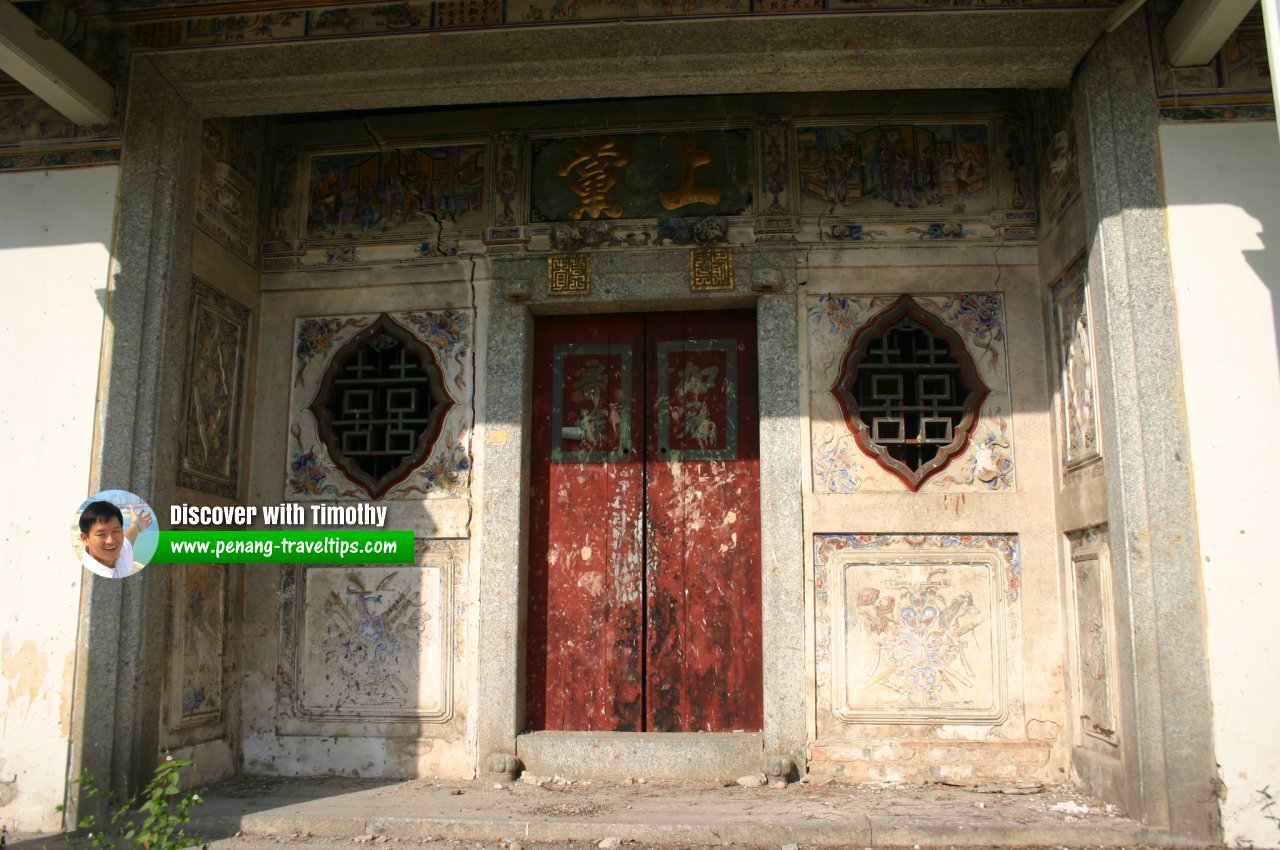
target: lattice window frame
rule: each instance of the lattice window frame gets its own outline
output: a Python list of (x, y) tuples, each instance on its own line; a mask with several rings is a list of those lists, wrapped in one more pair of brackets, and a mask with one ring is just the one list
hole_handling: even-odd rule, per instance
[[(860, 449), (913, 492), (917, 492), (929, 479), (943, 470), (966, 449), (978, 420), (979, 413), (991, 390), (982, 380), (978, 369), (961, 336), (907, 295), (903, 295), (854, 334), (842, 360), (840, 372), (830, 391), (840, 407), (845, 422)], [(859, 368), (868, 357), (872, 343), (882, 338), (904, 319), (909, 319), (922, 327), (948, 348), (948, 353), (958, 364), (959, 377), (968, 389), (960, 419), (951, 429), (949, 442), (935, 442), (940, 448), (935, 456), (915, 469), (889, 453), (888, 442), (876, 439), (884, 429), (879, 422), (868, 423), (864, 420), (855, 390)], [(903, 433), (895, 443), (910, 439)], [(899, 378), (905, 385), (906, 375)], [(922, 416), (922, 423), (931, 418)]]
[[(307, 408), (316, 421), (318, 437), (336, 466), (354, 483), (366, 492), (373, 499), (379, 499), (405, 480), (429, 458), (441, 434), (444, 421), (455, 402), (446, 389), (445, 378), (434, 352), (410, 331), (386, 314), (381, 314), (336, 352), (327, 365), (315, 396)], [(337, 396), (339, 379), (349, 363), (363, 350), (384, 335), (389, 336), (410, 353), (418, 357), (426, 374), (426, 389), (432, 403), (415, 443), (397, 466), (388, 472), (376, 478), (365, 470), (344, 451), (343, 438), (334, 426), (334, 417), (330, 408)]]

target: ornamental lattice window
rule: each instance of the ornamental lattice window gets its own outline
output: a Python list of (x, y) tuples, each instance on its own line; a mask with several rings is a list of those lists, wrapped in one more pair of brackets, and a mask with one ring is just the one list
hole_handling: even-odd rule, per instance
[(908, 296), (902, 296), (854, 335), (832, 391), (860, 448), (914, 491), (963, 452), (989, 389), (983, 384), (961, 338)]
[(317, 421), (319, 437), (340, 469), (377, 500), (408, 476), (427, 459), (440, 433), (443, 419), (454, 402), (447, 394), (439, 365), (430, 349), (388, 316), (382, 315), (334, 355), (309, 410)]

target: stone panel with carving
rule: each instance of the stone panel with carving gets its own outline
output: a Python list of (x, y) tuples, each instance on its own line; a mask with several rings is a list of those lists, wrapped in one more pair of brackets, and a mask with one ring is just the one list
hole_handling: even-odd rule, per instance
[[(470, 480), (471, 388), (472, 312), (457, 310), (389, 312), (384, 317), (431, 351), (452, 403), (426, 458), (381, 496), (384, 500), (465, 497)], [(380, 319), (378, 313), (354, 316), (303, 318), (296, 320), (285, 495), (292, 500), (366, 500), (370, 497), (363, 485), (349, 477), (331, 456), (319, 434), (317, 420), (309, 408), (323, 387), (326, 368), (350, 340)]]
[(1077, 716), (1079, 720), (1078, 735), (1082, 742), (1103, 742), (1109, 750), (1119, 743), (1116, 684), (1113, 672), (1115, 654), (1109, 538), (1106, 526), (1097, 526), (1070, 533), (1067, 537), (1070, 550), (1076, 692)]
[(172, 571), (172, 618), (173, 650), (170, 661), (168, 692), (168, 729), (173, 730), (218, 723), (222, 720), (223, 700), (223, 664), (225, 637), (225, 592), (226, 572), (222, 565), (200, 564), (177, 565)]
[(868, 535), (832, 534), (816, 536), (815, 548), (818, 625), (819, 691), (832, 716), (841, 723), (905, 724), (910, 723), (1000, 725), (1020, 711), (1021, 633), (1019, 625), (1020, 569), (1016, 535)]
[(1079, 197), (1080, 189), (1079, 173), (1075, 147), (1073, 108), (1070, 92), (1063, 90), (1040, 90), (1031, 92), (1035, 118), (1036, 145), (1043, 165), (1040, 170), (1040, 189), (1042, 215), (1047, 226), (1056, 223), (1062, 214)]
[(177, 483), (183, 487), (232, 498), (238, 495), (243, 396), (251, 310), (194, 277), (189, 324), (189, 358), (184, 390), (184, 409)]
[[(1003, 297), (997, 293), (968, 293), (914, 297), (916, 303), (961, 337), (983, 383), (990, 391), (980, 408), (966, 447), (945, 468), (922, 483), (918, 492), (1012, 492), (1015, 488), (1013, 436)], [(813, 478), (816, 493), (906, 492), (907, 486), (860, 449), (831, 390), (840, 374), (842, 361), (856, 332), (893, 304), (897, 296), (859, 296), (827, 295), (811, 298), (808, 304), (810, 367), (810, 402)]]
[(1088, 468), (1101, 460), (1096, 403), (1097, 391), (1092, 322), (1090, 314), (1085, 259), (1081, 256), (1051, 286), (1051, 296), (1055, 342), (1058, 364), (1057, 400), (1058, 428), (1060, 435), (1061, 471), (1064, 482), (1071, 483), (1089, 474)]
[(462, 616), (457, 590), (462, 557), (460, 541), (417, 540), (414, 565), (291, 565), (282, 572), (282, 634), (280, 674), (277, 688), (281, 714), (290, 732), (320, 731), (316, 723), (406, 722), (445, 723), (454, 715), (453, 690)]
[(257, 247), (256, 224), (258, 209), (258, 186), (261, 169), (261, 154), (266, 124), (262, 118), (241, 119), (212, 119), (204, 122), (200, 179), (197, 199), (196, 222), (198, 227), (240, 258), (251, 262), (255, 260)]

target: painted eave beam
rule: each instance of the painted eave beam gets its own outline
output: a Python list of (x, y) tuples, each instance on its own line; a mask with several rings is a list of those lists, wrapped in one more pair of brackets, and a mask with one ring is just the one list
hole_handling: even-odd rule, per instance
[(7, 0), (0, 0), (0, 69), (24, 86), (54, 109), (78, 125), (105, 124), (112, 118), (114, 92), (111, 86)]
[(1227, 39), (1257, 2), (1257, 0), (1184, 0), (1170, 21), (1165, 31), (1167, 52), (1170, 64), (1176, 68), (1208, 64), (1221, 49)]

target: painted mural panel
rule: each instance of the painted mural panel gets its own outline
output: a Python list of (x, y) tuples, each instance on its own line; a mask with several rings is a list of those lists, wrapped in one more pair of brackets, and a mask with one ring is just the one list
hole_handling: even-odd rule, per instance
[(987, 212), (994, 208), (990, 128), (986, 123), (933, 125), (913, 124), (891, 125), (884, 124), (811, 127), (796, 128), (797, 161), (800, 178), (800, 213), (810, 215), (846, 213), (872, 214), (934, 206)]
[(193, 278), (189, 327), (189, 358), (184, 386), (184, 411), (181, 449), (177, 482), (180, 486), (232, 498), (238, 495), (243, 396), (249, 335), (250, 310), (199, 279)]
[(1058, 410), (1062, 473), (1064, 481), (1071, 481), (1083, 468), (1100, 461), (1100, 446), (1096, 405), (1097, 391), (1094, 346), (1089, 305), (1085, 258), (1081, 257), (1051, 285), (1051, 294), (1055, 341), (1058, 358)]
[(1175, 68), (1167, 60), (1165, 31), (1178, 6), (1169, 0), (1157, 0), (1148, 16), (1150, 45), (1155, 58), (1157, 99), (1163, 120), (1174, 121), (1239, 120), (1274, 120), (1275, 110), (1271, 94), (1272, 85), (1261, 6), (1257, 5), (1245, 17), (1215, 57), (1205, 65)]
[(840, 723), (874, 723), (1001, 724), (1020, 712), (1021, 655), (1019, 546), (1017, 535), (944, 535), (824, 534), (815, 536), (815, 585), (818, 621), (818, 687), (829, 713)]
[(795, 128), (795, 154), (797, 179), (797, 213), (803, 219), (803, 238), (834, 242), (914, 241), (950, 241), (980, 239), (1034, 239), (1036, 232), (1037, 214), (1027, 133), (1021, 118), (1010, 113), (998, 119), (977, 117), (961, 121), (924, 120), (896, 122), (798, 124)]
[(218, 723), (222, 720), (223, 697), (223, 662), (225, 642), (225, 590), (226, 572), (222, 565), (180, 565), (173, 570), (173, 651), (171, 665), (169, 695), (169, 728), (176, 729)]
[(1074, 615), (1075, 695), (1080, 734), (1086, 738), (1114, 746), (1118, 743), (1118, 727), (1116, 683), (1113, 673), (1115, 654), (1109, 538), (1105, 525), (1070, 533), (1067, 537), (1070, 555)]
[(748, 129), (678, 130), (659, 133), (615, 133), (585, 137), (540, 138), (532, 140), (530, 222), (605, 221), (617, 219), (743, 215), (751, 213), (751, 176)]
[(459, 541), (417, 539), (414, 565), (287, 566), (281, 574), (281, 656), (277, 688), (282, 734), (361, 734), (389, 723), (445, 723), (454, 716), (453, 690), (465, 610), (459, 590), (464, 544)]
[(375, 34), (383, 32), (409, 32), (429, 29), (431, 25), (431, 3), (390, 3), (380, 5), (354, 6), (317, 10), (308, 16), (308, 34), (329, 36)]
[[(970, 432), (967, 446), (955, 455), (947, 466), (920, 484), (918, 492), (1012, 492), (1015, 488), (1013, 433), (1003, 297), (998, 292), (916, 296), (914, 302), (958, 335), (988, 392)], [(905, 492), (909, 487), (860, 448), (846, 422), (833, 388), (840, 376), (843, 360), (856, 332), (892, 306), (897, 296), (846, 296), (824, 295), (809, 299), (810, 403), (813, 476), (815, 493)]]
[(225, 44), (242, 44), (300, 38), (306, 34), (307, 17), (304, 13), (296, 11), (277, 11), (269, 12), (240, 14), (205, 18), (191, 18), (186, 21), (182, 35), (182, 44), (189, 46), (203, 46)]
[(439, 431), (422, 461), (379, 496), (386, 500), (457, 497), (466, 496), (470, 474), (471, 394), (472, 315), (469, 311), (439, 310), (296, 319), (295, 326), (295, 347), (285, 494), (291, 500), (367, 500), (370, 494), (365, 484), (352, 478), (331, 455), (319, 433), (319, 424), (311, 408), (325, 385), (325, 374), (338, 352), (379, 321), (394, 322), (400, 332), (428, 349), (438, 367), (443, 386), (439, 388), (452, 402), (439, 425)]
[(547, 22), (625, 19), (640, 18), (721, 15), (747, 12), (751, 8), (748, 0), (641, 0), (509, 0), (507, 19), (539, 23)]
[(479, 231), (485, 226), (486, 145), (478, 143), (431, 146), (312, 155), (310, 162), (307, 194), (308, 210), (305, 236), (310, 243), (350, 239), (373, 240), (403, 239), (414, 236), (437, 236), (442, 228), (452, 231)]

